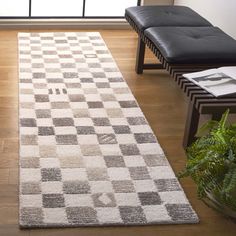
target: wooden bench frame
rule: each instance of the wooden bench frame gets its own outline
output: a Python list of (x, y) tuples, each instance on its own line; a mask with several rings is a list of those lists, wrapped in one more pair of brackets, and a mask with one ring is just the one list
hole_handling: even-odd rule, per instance
[[(182, 76), (185, 73), (195, 72), (207, 69), (220, 67), (223, 66), (236, 66), (235, 64), (201, 64), (172, 64), (168, 63), (164, 57), (152, 41), (143, 34), (129, 16), (125, 15), (127, 20), (133, 28), (138, 34), (138, 43), (135, 69), (137, 74), (142, 74), (144, 69), (163, 69), (167, 70), (187, 96), (189, 99), (189, 103), (184, 135), (183, 143), (183, 147), (186, 148), (195, 140), (195, 135), (197, 131), (201, 114), (207, 114), (212, 115), (212, 119), (219, 120), (226, 109), (230, 108), (230, 113), (236, 113), (236, 95), (227, 96), (218, 98), (214, 97), (214, 96), (193, 83)], [(158, 59), (161, 62), (158, 64), (144, 64), (145, 53), (145, 49), (146, 45), (148, 46)]]

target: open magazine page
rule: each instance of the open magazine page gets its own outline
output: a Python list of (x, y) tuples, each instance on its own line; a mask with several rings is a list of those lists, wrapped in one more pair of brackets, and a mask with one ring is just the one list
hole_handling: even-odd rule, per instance
[(217, 97), (220, 96), (224, 96), (232, 94), (236, 94), (236, 67), (222, 67), (218, 69), (212, 69), (194, 73), (184, 74), (183, 76), (210, 93)]

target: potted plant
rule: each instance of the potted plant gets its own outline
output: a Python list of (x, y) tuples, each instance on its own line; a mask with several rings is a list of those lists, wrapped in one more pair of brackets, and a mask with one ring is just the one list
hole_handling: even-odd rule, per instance
[(186, 168), (179, 174), (179, 178), (190, 176), (197, 185), (198, 197), (204, 201), (209, 206), (232, 218), (236, 219), (236, 124), (232, 124), (228, 122), (229, 109), (222, 116), (221, 121), (216, 121), (212, 120), (206, 123), (199, 131), (197, 140), (186, 150), (187, 156), (187, 161)]

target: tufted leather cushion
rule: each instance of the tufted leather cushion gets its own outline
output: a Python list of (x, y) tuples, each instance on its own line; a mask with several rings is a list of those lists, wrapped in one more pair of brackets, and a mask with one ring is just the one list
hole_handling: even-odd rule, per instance
[(198, 14), (189, 8), (184, 6), (137, 6), (133, 7), (127, 8), (125, 13), (128, 17), (132, 19), (139, 29), (142, 31), (150, 27), (169, 26), (211, 26), (211, 24), (206, 20)]
[(205, 64), (211, 64), (220, 63), (224, 64), (231, 63), (236, 63), (236, 41), (217, 27), (154, 27), (148, 29), (144, 31), (145, 36), (151, 40), (161, 52), (162, 54), (169, 63), (194, 64), (192, 63)]

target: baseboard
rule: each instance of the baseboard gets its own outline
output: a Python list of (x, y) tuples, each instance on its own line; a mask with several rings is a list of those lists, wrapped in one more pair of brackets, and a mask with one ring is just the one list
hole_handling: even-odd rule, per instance
[(128, 23), (123, 19), (16, 19), (1, 19), (0, 22), (0, 29), (58, 29), (90, 29), (94, 28), (99, 29), (130, 29), (130, 27)]

